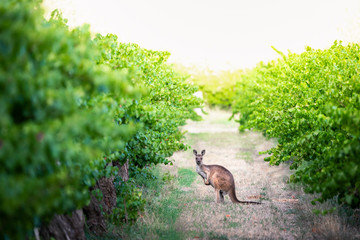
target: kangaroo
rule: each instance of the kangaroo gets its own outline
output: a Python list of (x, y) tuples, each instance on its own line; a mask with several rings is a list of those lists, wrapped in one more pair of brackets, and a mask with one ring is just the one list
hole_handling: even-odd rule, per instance
[(202, 150), (201, 154), (197, 154), (197, 150), (192, 150), (195, 156), (196, 164), (196, 171), (203, 179), (205, 185), (210, 185), (215, 188), (216, 198), (216, 203), (224, 203), (224, 195), (229, 194), (230, 199), (233, 203), (250, 204), (261, 204), (260, 202), (246, 201), (241, 201), (237, 199), (235, 191), (235, 184), (233, 176), (230, 171), (222, 166), (218, 165), (206, 165), (202, 163), (203, 157), (205, 154), (205, 150)]

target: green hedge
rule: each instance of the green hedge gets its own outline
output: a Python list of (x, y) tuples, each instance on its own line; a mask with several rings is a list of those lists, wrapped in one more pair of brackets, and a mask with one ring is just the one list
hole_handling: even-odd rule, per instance
[(56, 213), (65, 213), (81, 207), (89, 203), (89, 186), (93, 185), (98, 177), (102, 176), (105, 163), (102, 155), (118, 149), (135, 133), (136, 128), (131, 126), (117, 126), (114, 122), (114, 114), (117, 109), (121, 99), (138, 99), (141, 92), (134, 87), (128, 74), (113, 71), (108, 67), (96, 64), (95, 59), (101, 56), (97, 46), (91, 39), (89, 30), (85, 27), (69, 30), (65, 23), (55, 12), (49, 21), (45, 21), (38, 1), (25, 1), (5, 0), (0, 2), (0, 159), (2, 167), (0, 169), (0, 228), (1, 236), (23, 239), (28, 231), (51, 218)]
[(360, 110), (360, 48), (359, 44), (342, 45), (336, 41), (333, 46), (325, 50), (316, 50), (308, 47), (304, 53), (296, 54), (290, 53), (286, 56), (280, 52), (283, 58), (266, 64), (261, 64), (251, 71), (247, 79), (243, 78), (237, 85), (237, 96), (233, 106), (234, 114), (240, 114), (241, 129), (254, 129), (262, 131), (266, 136), (277, 138), (279, 144), (267, 152), (273, 154), (266, 159), (272, 164), (290, 161), (292, 169), (296, 170), (292, 179), (306, 184), (306, 190), (311, 193), (322, 193), (317, 200), (322, 202), (337, 195), (339, 202), (355, 207), (360, 207)]
[[(145, 86), (148, 91), (147, 95), (138, 100), (127, 101), (123, 101), (119, 109), (119, 113), (116, 119), (119, 123), (139, 122), (143, 126), (126, 144), (124, 149), (111, 154), (106, 158), (123, 163), (129, 160), (130, 168), (130, 175), (142, 174), (142, 168), (161, 163), (166, 164), (172, 163), (167, 159), (176, 151), (184, 150), (188, 147), (184, 144), (184, 134), (178, 127), (185, 124), (186, 119), (199, 119), (193, 108), (201, 107), (202, 101), (193, 95), (199, 89), (186, 83), (186, 77), (176, 72), (171, 65), (166, 64), (166, 61), (170, 55), (168, 52), (161, 52), (144, 49), (135, 44), (131, 44), (119, 43), (116, 36), (110, 34), (106, 36), (98, 35), (95, 40), (101, 47), (102, 51), (102, 56), (98, 61), (99, 64), (104, 64), (119, 72), (127, 72), (133, 76), (133, 84), (138, 85)], [(141, 198), (141, 193), (137, 190), (135, 185), (130, 178), (127, 184), (123, 184), (119, 178), (118, 179), (122, 184), (115, 184), (118, 186), (118, 207), (110, 218), (116, 223), (120, 223), (124, 221), (134, 220), (137, 218), (139, 210), (143, 208), (144, 202)]]
[(166, 64), (166, 61), (170, 55), (168, 52), (161, 52), (144, 49), (135, 44), (118, 43), (115, 35), (110, 34), (106, 36), (97, 35), (96, 40), (103, 50), (102, 56), (98, 62), (106, 65), (117, 71), (130, 73), (134, 76), (133, 81), (135, 85), (141, 85), (146, 87), (149, 93), (138, 101), (125, 101), (119, 110), (123, 115), (116, 120), (122, 123), (127, 123), (130, 121), (141, 122), (144, 127), (131, 140), (127, 142), (124, 150), (109, 157), (124, 163), (127, 160), (138, 167), (142, 168), (150, 164), (169, 163), (168, 159), (175, 151), (187, 148), (183, 142), (184, 134), (180, 131), (178, 127), (185, 124), (185, 120), (190, 118), (197, 119), (198, 117), (194, 109), (201, 106), (202, 102), (193, 95), (198, 89), (198, 88), (186, 83), (186, 77), (176, 72), (171, 65)]
[[(112, 169), (105, 167), (108, 162), (117, 160), (123, 163), (128, 159), (132, 169), (139, 171), (150, 164), (169, 163), (167, 159), (174, 151), (187, 148), (183, 142), (183, 133), (177, 128), (189, 118), (198, 118), (193, 109), (201, 105), (201, 101), (192, 95), (198, 89), (185, 83), (185, 78), (174, 71), (172, 67), (165, 63), (170, 53), (145, 50), (136, 45), (118, 43), (116, 36), (98, 36), (93, 40), (87, 26), (70, 30), (55, 10), (50, 20), (45, 20), (38, 0), (5, 0), (0, 2), (0, 162), (2, 166), (0, 170), (0, 237), (22, 239), (32, 234), (32, 229), (46, 223), (56, 214), (68, 213), (89, 203), (90, 197), (89, 188), (101, 177), (112, 173)], [(125, 197), (128, 204), (128, 217), (135, 219), (144, 202), (139, 191), (130, 180), (128, 184), (116, 185), (119, 198)], [(124, 218), (120, 199), (118, 208), (114, 210), (114, 214), (119, 213), (117, 220)]]

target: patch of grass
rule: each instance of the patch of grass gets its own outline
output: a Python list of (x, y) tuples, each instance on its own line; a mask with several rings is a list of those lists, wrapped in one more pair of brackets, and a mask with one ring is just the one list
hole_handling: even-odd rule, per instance
[(240, 151), (242, 152), (238, 152), (236, 155), (236, 158), (239, 159), (245, 160), (248, 163), (253, 163), (254, 161), (252, 152), (248, 151)]
[(188, 133), (190, 139), (196, 139), (197, 141), (201, 140), (205, 141), (210, 139), (211, 135), (212, 134), (206, 133)]
[(214, 202), (214, 196), (206, 196), (204, 200), (207, 202)]
[[(318, 239), (360, 239), (360, 222), (359, 224), (360, 214), (353, 210), (337, 204), (337, 199), (335, 198), (324, 203), (313, 205), (312, 206), (311, 201), (314, 197), (313, 195), (304, 194), (301, 190), (298, 194), (303, 194), (303, 197), (299, 199), (301, 204), (295, 206), (296, 210), (295, 219), (298, 225), (302, 225), (301, 237), (303, 239), (312, 237)], [(335, 206), (336, 207), (335, 211), (326, 215), (318, 214), (314, 214), (314, 210), (327, 210)], [(306, 230), (311, 229), (311, 234)]]
[(192, 186), (191, 185), (195, 180), (198, 174), (192, 169), (186, 168), (179, 168), (178, 171), (178, 181), (180, 186), (188, 187)]
[(162, 177), (163, 181), (166, 182), (170, 182), (176, 177), (172, 175), (171, 174), (168, 170), (168, 172), (165, 172)]
[(178, 189), (174, 189), (168, 196), (159, 201), (159, 204), (156, 205), (153, 210), (157, 214), (159, 218), (165, 220), (163, 221), (171, 224), (175, 224), (176, 221), (180, 214), (182, 210), (182, 204), (181, 204), (186, 194), (187, 193)]
[(261, 198), (260, 196), (261, 199), (259, 200), (269, 200), (269, 199), (267, 195), (267, 187), (262, 187), (261, 190), (260, 194)]
[(208, 146), (216, 147), (220, 147), (224, 148), (234, 143), (235, 142), (239, 142), (239, 141), (242, 137), (242, 135), (237, 133), (229, 132), (215, 132), (211, 133), (187, 133), (187, 141), (189, 145), (196, 147), (197, 144), (200, 143), (206, 144)]
[(231, 115), (230, 114), (228, 118), (222, 118), (224, 117), (218, 118), (214, 118), (209, 121), (209, 123), (215, 124), (219, 124), (226, 125), (230, 127), (238, 127), (238, 123), (237, 123), (233, 120), (229, 120), (229, 119)]
[[(189, 201), (190, 197), (188, 192), (181, 190), (179, 181), (176, 181), (176, 177), (172, 175), (168, 172), (162, 173), (159, 167), (153, 167), (151, 172), (154, 177), (149, 178), (145, 178), (139, 175), (135, 180), (138, 185), (142, 187), (143, 196), (146, 200), (145, 210), (140, 215), (139, 219), (133, 224), (128, 224), (121, 226), (110, 225), (108, 233), (101, 236), (95, 236), (87, 233), (87, 239), (97, 240), (104, 239), (108, 240), (123, 239), (184, 239), (184, 232), (176, 227), (176, 222), (183, 210), (186, 206), (183, 204)], [(193, 182), (196, 176), (190, 169), (182, 169), (178, 172), (181, 177), (181, 186), (187, 186)]]
[(237, 228), (241, 226), (241, 223), (237, 222), (230, 222), (227, 224), (228, 228)]
[(224, 235), (216, 233), (217, 232), (210, 232), (208, 235), (208, 239), (215, 240), (228, 240), (228, 237)]

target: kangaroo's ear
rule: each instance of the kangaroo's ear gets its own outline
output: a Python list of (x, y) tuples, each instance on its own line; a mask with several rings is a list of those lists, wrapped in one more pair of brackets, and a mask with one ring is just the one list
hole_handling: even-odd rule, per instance
[(197, 155), (197, 152), (194, 148), (193, 153), (195, 155)]
[(202, 150), (201, 155), (204, 155), (205, 154), (205, 150)]

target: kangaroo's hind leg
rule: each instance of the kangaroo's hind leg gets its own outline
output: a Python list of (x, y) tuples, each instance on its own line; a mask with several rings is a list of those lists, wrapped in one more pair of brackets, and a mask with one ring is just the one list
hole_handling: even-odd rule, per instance
[(224, 193), (221, 189), (219, 192), (220, 198), (220, 203), (224, 203)]
[[(219, 189), (215, 189), (216, 197), (216, 203), (221, 203), (222, 202), (221, 199), (221, 190)], [(223, 196), (222, 197), (223, 199)]]

